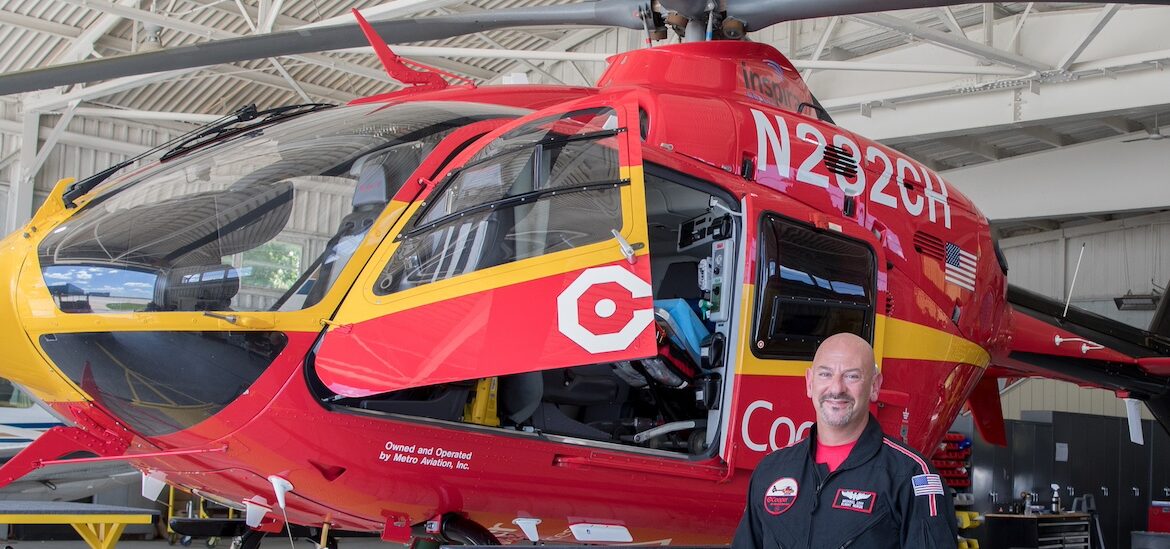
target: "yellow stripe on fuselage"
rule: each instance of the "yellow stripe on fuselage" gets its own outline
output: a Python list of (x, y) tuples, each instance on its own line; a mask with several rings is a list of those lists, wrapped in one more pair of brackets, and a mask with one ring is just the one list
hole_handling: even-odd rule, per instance
[(953, 334), (904, 320), (886, 317), (885, 349), (884, 354), (885, 358), (962, 363), (984, 368), (990, 363), (990, 354), (984, 349), (975, 343)]
[[(980, 346), (959, 336), (926, 326), (883, 315), (875, 315), (874, 350), (880, 368), (884, 359), (913, 360), (960, 363), (986, 367), (990, 360), (990, 355)], [(812, 360), (782, 360), (761, 358), (752, 353), (754, 343), (755, 285), (744, 285), (744, 300), (741, 309), (741, 324), (744, 328), (741, 348), (743, 357), (736, 371), (741, 374), (777, 376), (804, 376)]]

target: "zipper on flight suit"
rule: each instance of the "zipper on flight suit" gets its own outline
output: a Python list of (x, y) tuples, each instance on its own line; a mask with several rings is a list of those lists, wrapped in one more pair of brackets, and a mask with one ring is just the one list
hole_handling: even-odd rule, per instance
[[(813, 508), (810, 513), (810, 517), (818, 510), (821, 496), (823, 489), (834, 476), (843, 469), (839, 468), (829, 473), (824, 479), (820, 479), (815, 492), (815, 497), (813, 503)], [(815, 520), (810, 520), (808, 535), (806, 539), (806, 548), (813, 549), (811, 544), (813, 537), (813, 524), (815, 524)], [(814, 462), (813, 466), (814, 470), (814, 474), (818, 477), (820, 476), (819, 464)]]
[[(833, 477), (847, 469), (841, 468), (836, 469), (838, 470), (832, 471), (821, 480), (816, 488), (816, 498), (814, 499), (812, 513), (815, 513), (819, 506), (821, 496), (823, 489)], [(853, 543), (862, 534), (879, 522), (889, 511), (881, 513), (866, 523), (860, 531), (851, 538), (845, 541), (839, 548), (844, 549)], [(812, 549), (813, 529), (812, 525), (816, 521), (810, 521), (809, 534), (807, 538), (807, 544), (808, 549)], [(814, 462), (814, 472), (819, 477), (820, 470)], [(856, 467), (850, 467), (851, 470)]]
[(854, 543), (859, 537), (881, 521), (890, 511), (885, 510), (874, 516), (866, 523), (862, 527), (859, 531), (841, 545), (840, 544), (839, 549), (845, 549)]

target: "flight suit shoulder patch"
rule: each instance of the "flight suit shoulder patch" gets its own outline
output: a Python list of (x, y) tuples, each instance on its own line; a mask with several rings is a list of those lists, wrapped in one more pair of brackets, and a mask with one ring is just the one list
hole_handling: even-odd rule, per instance
[(789, 477), (785, 477), (779, 479), (773, 483), (765, 490), (763, 498), (763, 505), (765, 510), (772, 515), (779, 515), (784, 513), (795, 503), (799, 490), (798, 482), (794, 479)]

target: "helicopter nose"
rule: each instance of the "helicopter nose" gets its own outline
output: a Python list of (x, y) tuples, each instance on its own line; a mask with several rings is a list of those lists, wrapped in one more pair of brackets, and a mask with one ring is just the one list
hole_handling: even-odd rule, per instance
[(26, 331), (23, 315), (31, 314), (21, 295), (33, 290), (29, 287), (30, 282), (43, 284), (43, 280), (36, 276), (30, 277), (27, 272), (32, 268), (35, 274), (35, 260), (30, 257), (37, 252), (31, 235), (23, 230), (18, 230), (0, 241), (0, 348), (5, 349), (5, 358), (0, 363), (0, 375), (19, 385), (42, 402), (76, 402), (86, 399), (48, 363), (44, 360), (32, 343)]

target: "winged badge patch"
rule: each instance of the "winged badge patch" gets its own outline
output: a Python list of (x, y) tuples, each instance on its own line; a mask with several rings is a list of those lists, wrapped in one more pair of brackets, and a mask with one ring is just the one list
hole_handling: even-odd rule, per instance
[(869, 514), (872, 513), (875, 500), (877, 495), (873, 492), (851, 489), (839, 489), (836, 494), (832, 507), (836, 509), (840, 509)]

